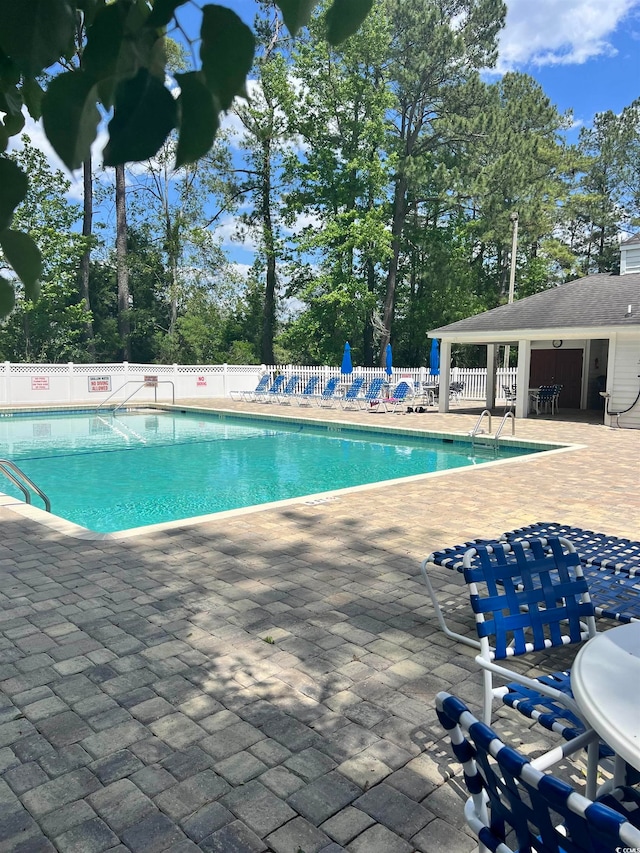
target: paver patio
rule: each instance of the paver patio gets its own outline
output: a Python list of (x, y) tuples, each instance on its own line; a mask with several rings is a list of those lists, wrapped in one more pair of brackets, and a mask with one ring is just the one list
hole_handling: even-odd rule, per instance
[[(342, 849), (355, 853), (464, 853), (475, 847), (461, 816), (465, 794), (434, 714), (434, 693), (447, 687), (477, 709), (480, 679), (470, 649), (452, 645), (439, 632), (419, 574), (420, 560), (435, 548), (542, 520), (555, 520), (637, 539), (640, 534), (638, 432), (604, 428), (583, 418), (565, 421), (560, 417), (518, 421), (517, 436), (583, 445), (570, 451), (343, 494), (321, 502), (301, 499), (283, 506), (129, 538), (79, 539), (0, 507), (0, 853), (96, 853), (100, 851), (246, 853), (333, 853)], [(294, 415), (467, 433), (477, 413), (392, 415), (303, 409)], [(443, 569), (432, 573), (443, 602), (456, 609), (456, 628), (471, 632), (473, 627), (458, 576)], [(503, 710), (497, 724), (503, 734), (530, 752), (545, 747), (544, 735)], [(254, 411), (251, 405), (212, 400), (212, 406)], [(581, 784), (580, 769), (566, 766), (575, 784)]]

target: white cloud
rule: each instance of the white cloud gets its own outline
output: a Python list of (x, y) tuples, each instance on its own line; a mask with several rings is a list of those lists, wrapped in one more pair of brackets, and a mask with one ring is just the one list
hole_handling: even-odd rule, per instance
[[(23, 146), (21, 135), (25, 134), (30, 138), (33, 146), (44, 154), (49, 165), (54, 169), (58, 169), (67, 177), (71, 185), (66, 197), (71, 201), (83, 201), (83, 184), (82, 169), (70, 173), (58, 156), (45, 136), (41, 120), (37, 122), (25, 113), (25, 126), (20, 136), (12, 138), (9, 145), (9, 150), (20, 150)], [(92, 158), (95, 165), (102, 163), (102, 151), (108, 139), (106, 128), (102, 125), (92, 146)]]
[(537, 66), (568, 64), (581, 64), (595, 57), (615, 55), (616, 51), (611, 42), (611, 36), (627, 16), (634, 10), (640, 12), (640, 0), (534, 0), (508, 0), (508, 9), (505, 28), (500, 36), (500, 53), (497, 71), (501, 73), (519, 66), (530, 64)]

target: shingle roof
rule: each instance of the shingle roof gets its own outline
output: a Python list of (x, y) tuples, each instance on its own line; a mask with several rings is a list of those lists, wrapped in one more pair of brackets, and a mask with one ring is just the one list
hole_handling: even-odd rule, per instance
[[(600, 327), (640, 325), (640, 272), (621, 276), (607, 273), (593, 275), (564, 284), (520, 300), (430, 331), (430, 337), (439, 337), (438, 333), (473, 332), (510, 332), (515, 330)], [(626, 316), (629, 305), (633, 306), (631, 316)]]

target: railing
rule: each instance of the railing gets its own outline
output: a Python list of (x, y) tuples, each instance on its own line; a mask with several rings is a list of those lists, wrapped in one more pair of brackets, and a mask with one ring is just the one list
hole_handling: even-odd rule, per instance
[[(491, 426), (492, 418), (491, 413), (488, 409), (484, 409), (479, 416), (474, 427), (470, 430), (469, 434), (472, 438), (480, 434), (491, 433)], [(482, 427), (482, 423), (486, 416), (488, 423), (488, 428), (486, 431)]]
[(175, 388), (174, 383), (170, 380), (157, 380), (150, 381), (146, 379), (141, 382), (137, 380), (129, 380), (114, 391), (104, 400), (97, 406), (96, 411), (97, 412), (104, 408), (111, 399), (128, 385), (136, 382), (138, 387), (112, 410), (114, 414), (128, 402), (135, 395), (144, 388), (154, 387), (154, 402), (157, 402), (157, 386), (160, 384), (171, 384), (172, 388), (172, 404), (175, 404)]
[(4, 459), (0, 459), (0, 471), (22, 492), (26, 503), (32, 504), (30, 488), (43, 500), (45, 511), (51, 512), (51, 505), (48, 497), (16, 464), (9, 460)]
[(509, 418), (511, 421), (511, 435), (514, 436), (515, 434), (515, 426), (516, 420), (514, 412), (510, 410), (506, 411), (496, 432), (494, 437), (497, 441), (506, 423)]

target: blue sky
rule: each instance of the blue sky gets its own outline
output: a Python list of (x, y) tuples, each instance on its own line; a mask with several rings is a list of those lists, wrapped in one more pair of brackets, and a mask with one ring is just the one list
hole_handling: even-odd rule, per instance
[(551, 100), (561, 111), (572, 110), (577, 126), (590, 125), (596, 113), (611, 110), (617, 113), (640, 96), (640, 0), (506, 0), (508, 8), (506, 26), (501, 35), (501, 47), (498, 68), (502, 70), (512, 69), (528, 73), (538, 81)]
[[(498, 72), (516, 70), (528, 73), (538, 81), (552, 101), (562, 111), (573, 110), (577, 125), (590, 125), (595, 114), (609, 109), (618, 112), (640, 96), (640, 0), (506, 0), (507, 10), (506, 26), (501, 34)], [(250, 25), (257, 5), (251, 0), (218, 0), (238, 13)]]
[[(590, 126), (596, 113), (608, 110), (619, 112), (640, 95), (640, 0), (506, 0), (508, 9), (505, 27), (500, 36), (500, 50), (497, 68), (487, 76), (495, 80), (499, 74), (509, 70), (526, 72), (536, 79), (554, 104), (563, 112), (572, 110), (575, 128), (568, 133), (570, 141), (576, 141), (579, 127)], [(244, 265), (250, 265), (253, 255), (252, 245), (229, 242), (234, 223), (228, 219), (223, 230), (225, 247), (233, 259)], [(25, 130), (56, 166), (62, 166), (38, 127), (28, 118)], [(253, 0), (217, 0), (238, 13), (250, 25), (257, 9)], [(178, 16), (189, 32), (197, 33), (193, 26), (200, 20), (196, 5), (187, 4), (178, 9)], [(79, 173), (73, 177), (72, 198), (81, 199), (82, 181)], [(103, 131), (95, 147), (95, 161), (99, 163), (101, 149), (107, 139)]]

